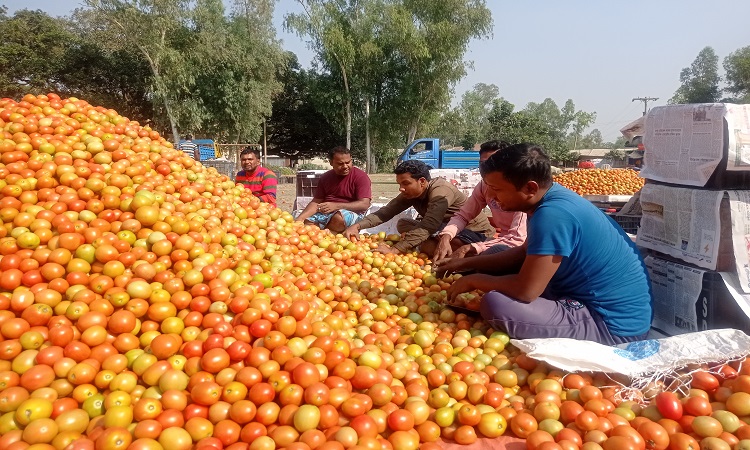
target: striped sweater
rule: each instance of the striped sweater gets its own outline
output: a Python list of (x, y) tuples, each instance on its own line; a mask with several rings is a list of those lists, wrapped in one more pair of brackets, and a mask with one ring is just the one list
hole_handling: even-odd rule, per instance
[(243, 184), (246, 188), (250, 189), (252, 193), (262, 201), (274, 205), (276, 204), (277, 176), (270, 170), (264, 167), (259, 166), (251, 174), (247, 174), (245, 170), (242, 170), (237, 173), (236, 182)]

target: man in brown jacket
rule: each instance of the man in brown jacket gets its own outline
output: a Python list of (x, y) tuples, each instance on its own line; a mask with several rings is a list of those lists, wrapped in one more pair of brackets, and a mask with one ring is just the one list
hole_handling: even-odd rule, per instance
[[(418, 246), (421, 251), (432, 257), (437, 244), (435, 234), (444, 228), (453, 215), (459, 211), (468, 198), (449, 182), (442, 178), (431, 179), (428, 166), (422, 161), (411, 160), (400, 163), (394, 171), (396, 180), (400, 187), (400, 194), (385, 206), (374, 213), (368, 215), (345, 230), (344, 235), (348, 238), (356, 238), (360, 230), (376, 226), (386, 222), (412, 206), (419, 213), (420, 219), (400, 219), (397, 223), (397, 229), (402, 235), (402, 239), (391, 247), (381, 244), (376, 250), (382, 253), (392, 253), (408, 251)], [(495, 231), (485, 215), (482, 211), (455, 237), (465, 244), (480, 242), (492, 237)]]

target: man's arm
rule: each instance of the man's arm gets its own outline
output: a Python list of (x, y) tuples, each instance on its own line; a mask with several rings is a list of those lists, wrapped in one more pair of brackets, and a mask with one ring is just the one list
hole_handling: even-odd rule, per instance
[(401, 240), (394, 245), (394, 248), (402, 252), (419, 245), (430, 237), (434, 233), (438, 230), (441, 225), (452, 199), (450, 199), (439, 190), (435, 190), (430, 194), (428, 206), (417, 228), (412, 229), (404, 234)]
[(410, 203), (400, 195), (398, 195), (384, 206), (376, 211), (368, 215), (358, 222), (359, 228), (357, 229), (365, 229), (377, 226), (390, 220), (398, 214), (404, 211), (410, 207)]
[(529, 303), (540, 297), (559, 267), (563, 257), (559, 255), (527, 255), (519, 273), (501, 276), (496, 276), (481, 274), (470, 275), (459, 279), (450, 286), (448, 293), (450, 298), (453, 302), (458, 294), (477, 289), (484, 292), (495, 291), (499, 292), (517, 300)]
[(486, 273), (499, 274), (518, 273), (524, 263), (526, 256), (526, 245), (515, 247), (499, 253), (484, 255), (481, 254), (470, 258), (456, 258), (444, 259), (436, 262), (436, 269), (439, 273), (460, 272), (473, 270), (479, 272)]
[(486, 205), (486, 201), (482, 189), (482, 183), (479, 183), (474, 189), (464, 204), (456, 214), (455, 213), (444, 229), (440, 232), (440, 236), (447, 235), (452, 239), (461, 231), (483, 210)]
[(278, 180), (276, 175), (272, 171), (268, 170), (264, 176), (262, 181), (262, 185), (261, 192), (259, 198), (264, 202), (274, 204), (276, 203), (276, 197)]
[[(474, 243), (472, 245), (479, 254), (495, 245), (505, 245), (509, 247), (515, 247), (522, 244), (526, 241), (527, 231), (526, 227), (527, 221), (527, 214), (520, 212), (514, 212), (510, 227), (507, 231), (505, 230), (498, 234), (496, 238), (482, 242)], [(498, 213), (496, 210), (492, 210), (493, 215)], [(511, 214), (507, 212), (501, 212), (504, 214)]]
[[(482, 182), (474, 188), (471, 195), (460, 209), (450, 220), (444, 229), (438, 234), (438, 244), (433, 257), (436, 262), (451, 255), (452, 251), (451, 242), (459, 232), (463, 230), (483, 209), (486, 205), (486, 201), (482, 189)], [(480, 251), (475, 252), (480, 254)]]
[(328, 202), (320, 203), (320, 211), (327, 214), (333, 212), (344, 209), (356, 212), (365, 212), (370, 208), (371, 204), (371, 198), (363, 198), (352, 202), (341, 203), (335, 202)]
[(318, 205), (324, 200), (319, 198), (314, 198), (305, 208), (302, 212), (296, 219), (298, 221), (303, 221), (318, 212)]

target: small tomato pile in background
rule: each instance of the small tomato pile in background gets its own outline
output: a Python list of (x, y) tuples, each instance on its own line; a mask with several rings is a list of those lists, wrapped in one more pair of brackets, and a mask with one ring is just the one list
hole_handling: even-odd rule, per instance
[(638, 191), (643, 187), (645, 180), (638, 177), (638, 172), (631, 169), (604, 169), (588, 168), (584, 170), (578, 170), (562, 173), (553, 177), (554, 181), (571, 190), (581, 195), (631, 195)]

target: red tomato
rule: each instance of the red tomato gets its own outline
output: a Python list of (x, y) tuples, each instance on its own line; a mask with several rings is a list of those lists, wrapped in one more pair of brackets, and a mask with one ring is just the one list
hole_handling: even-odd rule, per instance
[(675, 420), (679, 420), (683, 414), (683, 407), (681, 402), (675, 393), (666, 391), (657, 394), (655, 400), (658, 411), (665, 418)]
[(703, 370), (692, 373), (691, 387), (695, 389), (700, 389), (710, 394), (716, 391), (719, 387), (719, 380), (712, 374)]

